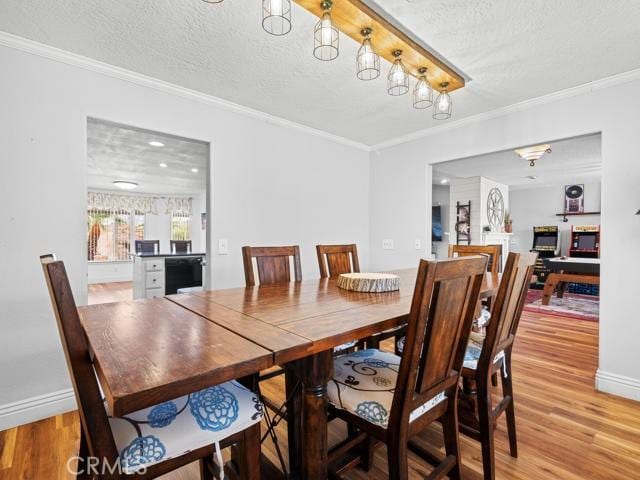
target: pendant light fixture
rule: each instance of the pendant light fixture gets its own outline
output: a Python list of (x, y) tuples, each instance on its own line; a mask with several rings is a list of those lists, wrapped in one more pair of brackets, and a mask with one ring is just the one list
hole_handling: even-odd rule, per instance
[(356, 64), (357, 78), (364, 80), (372, 80), (377, 78), (380, 74), (380, 56), (372, 49), (371, 40), (372, 28), (362, 28), (361, 33), (364, 38), (362, 44), (357, 53), (356, 60)]
[(324, 13), (320, 20), (316, 25), (314, 31), (314, 47), (313, 54), (318, 60), (327, 61), (333, 60), (338, 57), (339, 53), (338, 40), (338, 30), (333, 24), (330, 12), (333, 5), (332, 0), (323, 0), (320, 5)]
[(409, 75), (401, 59), (402, 50), (393, 50), (393, 55), (396, 59), (391, 68), (387, 77), (388, 81), (387, 86), (388, 95), (397, 96), (406, 94), (409, 90)]
[(426, 109), (433, 105), (433, 90), (426, 76), (427, 70), (425, 66), (418, 69), (420, 77), (413, 90), (413, 107), (417, 109)]
[(268, 33), (277, 36), (281, 36), (290, 32), (291, 28), (291, 0), (262, 0), (262, 7), (263, 15), (262, 28)]
[(434, 112), (432, 117), (437, 120), (441, 120), (450, 119), (452, 112), (452, 102), (450, 97), (447, 91), (448, 82), (444, 82), (440, 84), (441, 89), (440, 93), (436, 99), (434, 106)]
[(535, 167), (535, 162), (539, 160), (543, 155), (552, 153), (551, 146), (547, 144), (542, 144), (523, 148), (515, 150), (515, 153), (522, 159), (528, 161), (531, 167)]

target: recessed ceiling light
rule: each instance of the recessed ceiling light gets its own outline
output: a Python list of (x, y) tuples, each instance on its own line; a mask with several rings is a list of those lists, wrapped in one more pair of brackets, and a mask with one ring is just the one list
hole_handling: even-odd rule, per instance
[(446, 179), (442, 179), (440, 182), (441, 184), (445, 184), (449, 182), (449, 180), (445, 178)]
[(124, 181), (114, 181), (113, 184), (119, 188), (126, 190), (130, 190), (134, 189), (138, 187), (138, 184), (134, 182)]
[(162, 168), (166, 168), (167, 166), (167, 164), (165, 163), (161, 163), (158, 165)]
[(147, 143), (151, 146), (158, 147), (163, 147), (165, 146), (164, 143), (157, 141), (151, 141)]
[(191, 172), (196, 173), (198, 173), (198, 169), (197, 168), (193, 168), (192, 167)]

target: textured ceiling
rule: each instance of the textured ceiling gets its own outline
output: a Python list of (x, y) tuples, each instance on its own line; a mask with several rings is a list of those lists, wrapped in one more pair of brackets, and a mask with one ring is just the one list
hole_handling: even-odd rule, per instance
[[(1, 0), (0, 5), (0, 26), (1, 30), (177, 84), (370, 145), (438, 124), (424, 111), (412, 111), (407, 97), (389, 97), (385, 92), (387, 64), (383, 61), (383, 75), (369, 83), (355, 79), (354, 67), (357, 44), (343, 35), (340, 39), (340, 56), (334, 62), (320, 62), (311, 56), (314, 17), (294, 4), (292, 13), (293, 31), (285, 37), (273, 37), (262, 31), (260, 1), (230, 0), (213, 6), (198, 0), (28, 0)], [(388, 13), (473, 79), (466, 88), (453, 94), (454, 120), (640, 67), (640, 1), (564, 0), (560, 1), (466, 0), (377, 0)]]
[[(88, 188), (94, 189), (123, 191), (113, 185), (113, 181), (128, 181), (138, 183), (139, 187), (130, 191), (135, 193), (172, 194), (198, 194), (206, 190), (206, 180), (209, 155), (209, 147), (206, 143), (96, 120), (90, 118), (87, 125)], [(150, 140), (163, 143), (164, 147), (149, 146)], [(199, 172), (191, 172), (194, 167)], [(159, 167), (162, 162), (166, 167)]]
[[(436, 164), (433, 168), (433, 184), (440, 184), (442, 179), (463, 178), (477, 176), (482, 176), (507, 185), (513, 188), (528, 188), (538, 186), (591, 182), (601, 180), (601, 136), (597, 134), (554, 142), (550, 142), (552, 153), (545, 155), (537, 161), (535, 166), (531, 167), (527, 161), (521, 159), (511, 150)], [(526, 178), (534, 175), (535, 179)]]

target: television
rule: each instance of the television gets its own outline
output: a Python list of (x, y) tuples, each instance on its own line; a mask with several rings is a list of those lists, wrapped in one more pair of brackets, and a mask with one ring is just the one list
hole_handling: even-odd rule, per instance
[(432, 206), (432, 241), (442, 241), (443, 231), (441, 211), (441, 206)]

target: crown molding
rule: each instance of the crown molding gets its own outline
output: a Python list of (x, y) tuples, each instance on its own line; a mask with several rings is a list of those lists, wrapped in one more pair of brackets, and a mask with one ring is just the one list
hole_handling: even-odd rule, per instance
[(93, 72), (101, 74), (137, 85), (151, 88), (164, 93), (170, 94), (237, 113), (275, 125), (296, 130), (337, 143), (370, 152), (371, 146), (279, 117), (211, 95), (200, 92), (109, 64), (80, 55), (5, 32), (0, 31), (0, 46), (11, 48)]
[(483, 121), (530, 109), (539, 106), (548, 104), (594, 91), (635, 81), (640, 80), (640, 69), (635, 69), (569, 88), (492, 110), (467, 117), (441, 125), (424, 129), (405, 135), (400, 136), (375, 144), (370, 147), (373, 152), (413, 141), (422, 138), (439, 134), (446, 131)]

